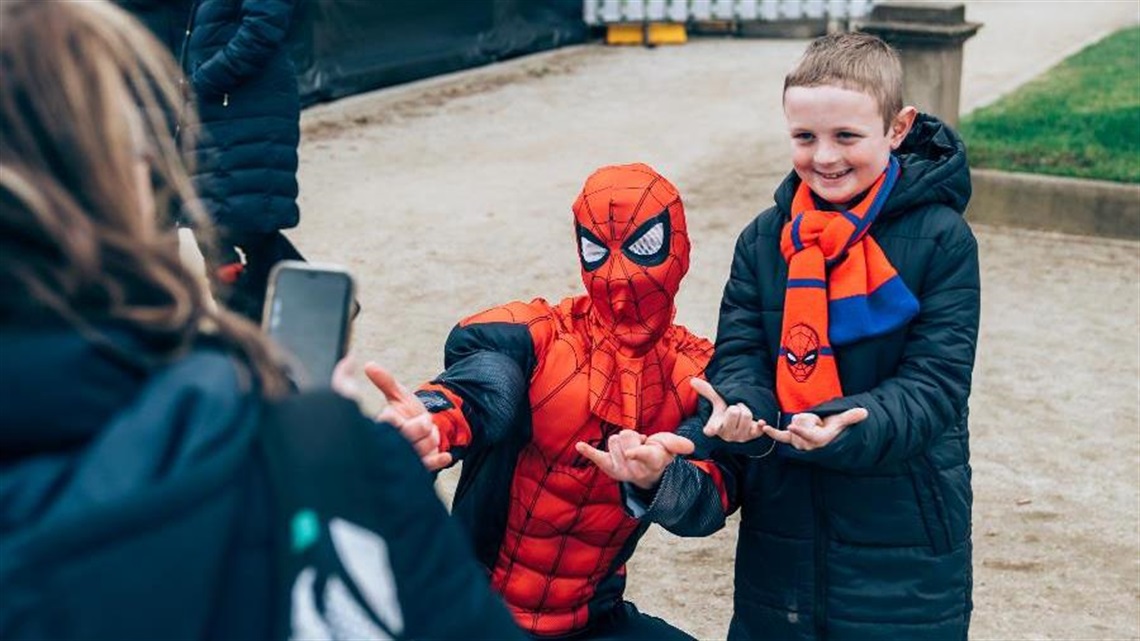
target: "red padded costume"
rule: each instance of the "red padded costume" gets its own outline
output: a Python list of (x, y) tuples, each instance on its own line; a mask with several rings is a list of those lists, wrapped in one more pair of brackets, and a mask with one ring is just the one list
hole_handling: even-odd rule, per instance
[[(504, 305), (462, 320), (448, 339), (445, 373), (416, 392), (432, 412), (441, 432), (442, 448), (465, 460), (453, 511), (468, 527), (494, 588), (502, 594), (521, 627), (535, 635), (558, 635), (580, 630), (593, 618), (622, 603), (625, 563), (648, 523), (627, 515), (620, 485), (575, 451), (575, 442), (584, 441), (604, 449), (609, 436), (625, 428), (647, 434), (675, 430), (682, 419), (694, 412), (698, 398), (687, 379), (702, 374), (713, 350), (710, 342), (673, 323), (675, 294), (688, 267), (689, 245), (682, 202), (675, 188), (645, 164), (601, 168), (588, 179), (574, 206), (581, 270), (587, 293), (552, 305), (541, 299)], [(485, 385), (503, 372), (499, 365), (468, 365), (489, 351), (505, 356), (519, 366), (519, 384), (500, 383), (491, 394)], [(719, 470), (712, 463), (699, 461), (693, 463), (713, 480), (726, 506)], [(494, 428), (488, 415), (504, 416), (504, 396), (518, 409)]]

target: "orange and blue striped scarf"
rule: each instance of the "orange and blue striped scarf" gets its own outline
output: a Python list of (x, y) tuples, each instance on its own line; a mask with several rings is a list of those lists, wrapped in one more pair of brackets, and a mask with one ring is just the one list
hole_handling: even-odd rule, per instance
[(781, 250), (788, 263), (788, 279), (785, 299), (780, 356), (776, 379), (777, 396), (785, 422), (794, 414), (843, 395), (833, 348), (891, 332), (903, 326), (917, 314), (919, 305), (877, 243), (867, 233), (887, 199), (900, 173), (898, 161), (891, 155), (889, 165), (860, 202), (848, 211), (818, 210), (807, 182), (801, 182), (793, 198), (791, 219), (782, 229)]

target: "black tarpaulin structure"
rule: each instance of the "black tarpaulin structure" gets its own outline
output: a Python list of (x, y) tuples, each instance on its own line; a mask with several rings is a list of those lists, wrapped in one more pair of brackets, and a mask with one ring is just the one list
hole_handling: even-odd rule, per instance
[(300, 0), (291, 32), (292, 54), (297, 67), (302, 102), (305, 106), (358, 93), (587, 40), (590, 31), (583, 21), (581, 0)]

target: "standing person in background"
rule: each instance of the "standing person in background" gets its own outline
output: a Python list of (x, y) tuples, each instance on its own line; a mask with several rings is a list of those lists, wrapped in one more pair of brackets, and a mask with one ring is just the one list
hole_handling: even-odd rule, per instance
[[(794, 170), (775, 191), (775, 205), (758, 215), (740, 234), (722, 299), (716, 344), (707, 379), (727, 403), (744, 403), (764, 424), (763, 433), (778, 443), (774, 457), (721, 456), (716, 457), (737, 481), (742, 515), (736, 553), (734, 612), (728, 635), (730, 639), (966, 639), (971, 615), (971, 490), (967, 419), (980, 309), (978, 247), (963, 213), (972, 192), (964, 144), (946, 124), (903, 103), (901, 63), (894, 49), (868, 34), (840, 33), (814, 40), (785, 80), (783, 98)], [(703, 403), (695, 423), (731, 442), (715, 419), (704, 422), (714, 404)]]
[(178, 53), (183, 72), (195, 99), (201, 130), (192, 132), (198, 140), (198, 163), (193, 182), (204, 207), (219, 229), (221, 250), (219, 275), (232, 286), (222, 296), (230, 308), (252, 319), (260, 319), (270, 269), (280, 259), (301, 257), (280, 231), (299, 224), (297, 179), (300, 105), (295, 70), (285, 41), (297, 0), (192, 0), (184, 40)]
[[(412, 449), (394, 428), (367, 420), (353, 401), (329, 391), (294, 393), (270, 342), (248, 320), (211, 304), (199, 276), (180, 261), (172, 211), (190, 218), (207, 237), (211, 228), (197, 209), (189, 177), (165, 119), (181, 100), (173, 60), (136, 20), (103, 0), (80, 2), (0, 1), (0, 639), (43, 639), (522, 638), (506, 610), (490, 589)], [(332, 383), (349, 396), (351, 377), (342, 365)]]

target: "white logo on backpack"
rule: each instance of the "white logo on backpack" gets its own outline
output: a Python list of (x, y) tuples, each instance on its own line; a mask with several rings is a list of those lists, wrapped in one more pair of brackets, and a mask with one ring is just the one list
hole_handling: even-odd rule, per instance
[[(297, 576), (292, 589), (292, 639), (299, 641), (338, 641), (348, 639), (391, 639), (403, 632), (403, 621), (386, 542), (373, 532), (335, 517), (329, 521), (329, 530), (334, 547), (349, 577), (365, 600), (362, 604), (336, 575), (327, 578), (321, 598), (324, 606), (322, 614), (315, 601), (313, 586), (318, 571), (308, 566)], [(370, 610), (383, 625), (377, 625), (369, 614)]]

